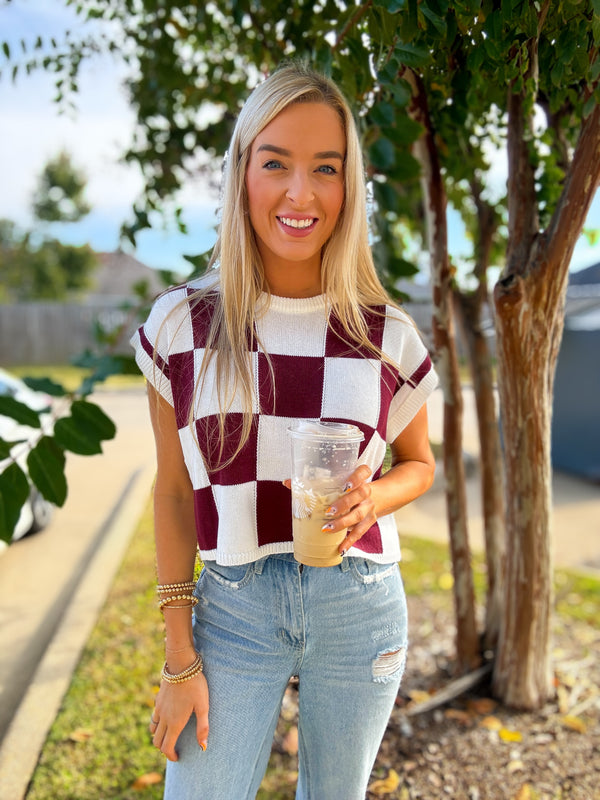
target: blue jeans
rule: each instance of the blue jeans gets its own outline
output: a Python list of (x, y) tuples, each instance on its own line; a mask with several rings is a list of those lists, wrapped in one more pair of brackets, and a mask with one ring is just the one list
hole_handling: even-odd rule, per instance
[(299, 676), (299, 772), (296, 800), (364, 800), (368, 780), (397, 694), (406, 659), (407, 633), (406, 602), (398, 564), (383, 565), (357, 558), (345, 558), (340, 566), (326, 568), (300, 567), (291, 554), (268, 556), (253, 563), (228, 568), (207, 562), (198, 582), (194, 632), (197, 648), (203, 655), (210, 695), (209, 730), (206, 753), (199, 748), (195, 736), (195, 719), (190, 720), (177, 742), (178, 762), (168, 762), (165, 792), (167, 800), (254, 800), (267, 766), (282, 700), (290, 677)]

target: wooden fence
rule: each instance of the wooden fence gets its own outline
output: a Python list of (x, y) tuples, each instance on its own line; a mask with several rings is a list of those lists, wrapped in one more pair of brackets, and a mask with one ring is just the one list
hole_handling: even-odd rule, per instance
[[(122, 309), (111, 300), (85, 304), (43, 302), (19, 303), (8, 305), (0, 305), (0, 365), (7, 367), (26, 364), (65, 364), (95, 344), (93, 331), (96, 321), (109, 330), (127, 322), (128, 335), (132, 334), (136, 326), (135, 320), (129, 321), (128, 312)], [(124, 352), (128, 352), (127, 335), (119, 349)]]

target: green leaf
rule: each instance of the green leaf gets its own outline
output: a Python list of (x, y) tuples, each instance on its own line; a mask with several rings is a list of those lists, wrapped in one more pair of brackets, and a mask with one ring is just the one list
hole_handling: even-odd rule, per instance
[(87, 427), (71, 417), (66, 417), (58, 420), (54, 427), (54, 436), (59, 445), (65, 450), (81, 455), (93, 455), (101, 453), (102, 449), (99, 441), (97, 437), (89, 433)]
[(395, 165), (388, 175), (396, 181), (401, 182), (416, 178), (421, 174), (421, 167), (418, 161), (409, 152), (398, 151)]
[(8, 43), (4, 41), (2, 45), (4, 53), (7, 59), (10, 59), (10, 48)]
[(395, 164), (395, 148), (391, 141), (387, 138), (381, 137), (369, 148), (369, 159), (374, 168), (378, 170), (386, 170)]
[(425, 5), (423, 4), (421, 8), (424, 17), (429, 21), (436, 32), (442, 37), (446, 37), (447, 29), (446, 20), (437, 14)]
[(21, 510), (29, 495), (30, 485), (24, 472), (16, 463), (12, 463), (0, 475), (0, 540), (10, 542), (14, 530), (19, 518)]
[(402, 43), (395, 46), (394, 53), (399, 62), (404, 65), (410, 67), (420, 67), (424, 66), (430, 61), (431, 57), (429, 50), (422, 46), (408, 43)]
[(369, 116), (374, 125), (381, 126), (391, 125), (393, 123), (395, 116), (395, 112), (394, 108), (390, 103), (384, 102), (378, 102), (370, 111)]
[(69, 394), (68, 390), (60, 384), (47, 377), (36, 378), (34, 377), (24, 377), (23, 380), (28, 387), (35, 391), (42, 392), (54, 397), (62, 397)]
[(398, 120), (397, 125), (393, 128), (386, 129), (386, 133), (396, 146), (405, 146), (417, 141), (423, 132), (423, 126), (419, 123), (407, 116), (404, 116)]
[(13, 447), (26, 441), (22, 439), (19, 440), (7, 441), (1, 438), (0, 439), (0, 460), (2, 460), (10, 457), (11, 451)]
[(30, 408), (25, 404), (9, 396), (2, 395), (0, 398), (0, 416), (10, 417), (20, 424), (39, 429), (41, 425), (38, 412)]
[(88, 401), (78, 400), (73, 403), (71, 407), (71, 415), (79, 424), (86, 425), (91, 435), (92, 431), (99, 440), (106, 440), (114, 438), (116, 431), (116, 427), (114, 423), (102, 410), (99, 406)]
[(67, 484), (64, 472), (65, 456), (62, 449), (52, 437), (43, 436), (36, 446), (28, 455), (27, 462), (30, 477), (45, 499), (60, 507), (64, 504), (67, 494)]

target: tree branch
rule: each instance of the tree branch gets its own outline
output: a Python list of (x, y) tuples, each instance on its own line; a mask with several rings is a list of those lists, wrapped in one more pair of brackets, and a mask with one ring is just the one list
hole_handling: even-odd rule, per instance
[(372, 5), (372, 0), (367, 0), (367, 2), (360, 6), (354, 14), (345, 25), (337, 38), (332, 50), (336, 53), (344, 39), (352, 28), (356, 25)]

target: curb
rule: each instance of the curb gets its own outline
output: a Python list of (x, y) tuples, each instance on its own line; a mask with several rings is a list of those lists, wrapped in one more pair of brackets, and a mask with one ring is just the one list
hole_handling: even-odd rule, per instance
[(85, 572), (81, 577), (62, 619), (13, 718), (0, 747), (0, 797), (4, 800), (24, 800), (34, 771), (48, 734), (59, 710), (63, 698), (70, 685), (72, 676), (116, 574), (150, 493), (154, 471), (153, 467), (135, 471), (116, 504), (101, 527), (98, 544)]

